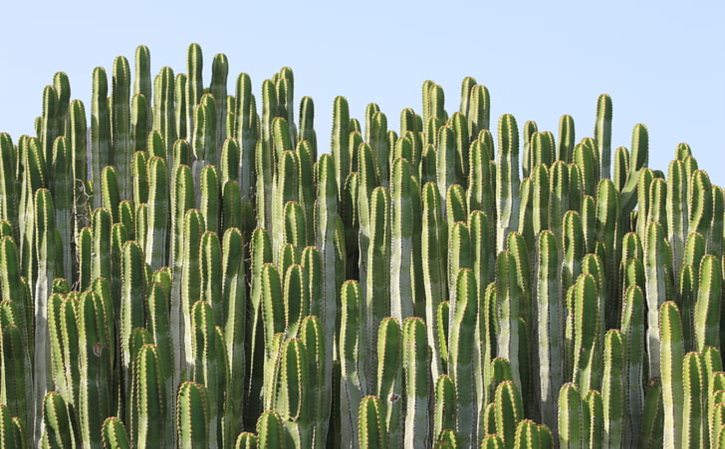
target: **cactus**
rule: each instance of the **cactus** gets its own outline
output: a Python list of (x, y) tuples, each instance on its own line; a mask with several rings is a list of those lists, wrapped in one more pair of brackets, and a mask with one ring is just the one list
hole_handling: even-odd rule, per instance
[(499, 152), (496, 173), (496, 193), (498, 216), (497, 239), (497, 249), (502, 251), (507, 234), (518, 226), (518, 200), (520, 183), (518, 173), (518, 161), (519, 143), (518, 128), (514, 116), (507, 114), (501, 117), (499, 121)]
[(703, 394), (704, 390), (703, 386), (704, 374), (704, 358), (702, 354), (690, 352), (686, 354), (683, 360), (683, 395), (682, 428), (681, 433), (683, 447), (704, 447), (705, 429), (704, 425), (705, 421), (703, 411)]
[(203, 386), (196, 383), (187, 381), (181, 384), (179, 388), (176, 403), (176, 417), (177, 439), (179, 448), (189, 449), (201, 447), (208, 447), (209, 436), (208, 433), (208, 411), (209, 407), (206, 395), (207, 391)]
[(102, 439), (104, 448), (113, 449), (127, 449), (131, 447), (125, 426), (121, 420), (116, 417), (109, 417), (104, 421), (102, 429)]
[(384, 420), (382, 407), (380, 399), (376, 396), (366, 396), (360, 401), (359, 416), (359, 448), (364, 449), (387, 448), (387, 434)]
[(312, 430), (310, 409), (314, 398), (309, 394), (308, 387), (311, 381), (309, 377), (309, 368), (306, 349), (300, 340), (293, 338), (284, 342), (279, 350), (280, 361), (277, 368), (279, 372), (275, 375), (279, 383), (274, 408), (280, 415), (292, 448), (298, 449), (311, 447)]
[(585, 410), (585, 406), (577, 388), (571, 382), (563, 385), (560, 391), (558, 403), (559, 404), (558, 429), (560, 448), (565, 449), (583, 449), (589, 447), (588, 440), (588, 429), (589, 425)]
[(662, 392), (664, 411), (664, 431), (663, 442), (664, 448), (674, 448), (679, 446), (681, 439), (681, 428), (683, 408), (683, 368), (684, 346), (682, 332), (682, 325), (679, 310), (673, 302), (664, 302), (660, 309), (660, 332), (661, 352)]
[(458, 273), (456, 284), (456, 301), (458, 302), (449, 337), (449, 368), (456, 390), (457, 418), (457, 433), (461, 444), (467, 446), (477, 439), (478, 428), (475, 390), (470, 387), (474, 383), (473, 352), (469, 346), (475, 334), (477, 311), (477, 293), (474, 276), (470, 269), (461, 269)]
[(49, 389), (50, 381), (49, 377), (50, 347), (47, 326), (47, 299), (52, 290), (52, 284), (54, 277), (54, 243), (52, 237), (55, 231), (53, 205), (51, 194), (47, 189), (37, 189), (34, 199), (35, 211), (35, 247), (34, 252), (37, 259), (37, 277), (34, 297), (35, 301), (34, 322), (35, 333), (34, 338), (35, 345), (33, 365), (34, 369), (34, 389), (35, 409), (34, 439), (39, 440), (41, 433), (41, 422), (43, 397)]
[(523, 405), (520, 390), (510, 381), (505, 381), (500, 383), (496, 389), (495, 398), (493, 404), (495, 412), (495, 426), (496, 432), (502, 439), (506, 448), (515, 448), (517, 428), (523, 417)]
[(363, 327), (362, 298), (359, 284), (355, 281), (350, 280), (343, 284), (341, 292), (341, 317), (339, 342), (341, 379), (340, 414), (341, 412), (340, 428), (341, 440), (346, 443), (346, 447), (350, 447), (359, 439), (357, 425), (358, 417), (357, 412), (363, 397), (365, 383), (364, 379), (365, 373), (364, 368), (360, 363), (364, 343), (362, 331)]
[(425, 323), (421, 318), (407, 318), (403, 324), (403, 359), (405, 394), (406, 401), (404, 445), (408, 447), (419, 448), (426, 448), (430, 441), (429, 408), (429, 398), (431, 393), (430, 350), (427, 344), (427, 333)]
[(228, 87), (230, 61), (220, 52), (211, 61), (211, 79), (204, 83), (202, 47), (191, 44), (183, 74), (163, 65), (152, 81), (149, 48), (137, 46), (133, 74), (126, 56), (115, 57), (111, 70), (93, 69), (89, 124), (82, 101), (72, 100), (69, 76), (59, 71), (45, 89), (33, 136), (0, 135), (0, 438), (9, 447), (236, 447), (240, 448), (343, 447), (625, 448), (722, 446), (725, 417), (725, 381), (719, 349), (725, 340), (722, 312), (725, 195), (700, 166), (688, 144), (678, 144), (667, 172), (648, 167), (649, 140), (646, 126), (634, 125), (631, 146), (612, 149), (612, 98), (598, 96), (593, 136), (576, 139), (573, 117), (561, 115), (557, 136), (529, 120), (520, 129), (510, 113), (499, 117), (496, 148), (490, 126), (490, 94), (472, 77), (464, 78), (456, 111), (446, 112), (443, 86), (424, 81), (422, 110), (403, 109), (397, 130), (378, 104), (370, 103), (358, 120), (344, 97), (334, 98), (330, 155), (318, 146), (313, 99), (303, 96), (296, 113), (293, 70), (286, 66), (262, 82), (261, 104), (257, 104), (251, 77), (239, 73), (233, 92)]
[(387, 431), (387, 447), (399, 447), (401, 443), (403, 422), (402, 418), (403, 408), (402, 400), (403, 386), (403, 379), (402, 366), (403, 352), (402, 333), (400, 324), (395, 318), (387, 317), (381, 321), (378, 333), (377, 344), (377, 354), (378, 366), (377, 371), (376, 394), (380, 399), (381, 411), (385, 420), (384, 424)]
[(539, 234), (536, 256), (536, 286), (534, 290), (535, 304), (534, 312), (538, 325), (535, 330), (534, 345), (536, 349), (535, 358), (540, 378), (537, 390), (539, 394), (538, 398), (541, 420), (552, 429), (556, 430), (556, 396), (564, 380), (564, 309), (561, 299), (561, 286), (559, 272), (559, 253), (554, 234), (548, 230)]

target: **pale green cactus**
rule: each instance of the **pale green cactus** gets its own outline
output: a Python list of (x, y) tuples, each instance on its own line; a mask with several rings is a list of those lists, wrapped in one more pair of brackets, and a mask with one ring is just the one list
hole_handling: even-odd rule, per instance
[(119, 177), (119, 189), (121, 198), (129, 198), (131, 189), (131, 175), (129, 167), (133, 147), (130, 131), (131, 114), (130, 109), (130, 68), (127, 58), (120, 56), (114, 59), (112, 71), (111, 118), (111, 130), (112, 140), (113, 162), (117, 168)]
[(449, 342), (449, 371), (456, 387), (457, 422), (456, 429), (459, 438), (462, 445), (466, 446), (477, 439), (478, 430), (477, 419), (476, 390), (470, 387), (474, 384), (474, 354), (470, 344), (474, 340), (478, 310), (477, 293), (474, 274), (470, 269), (460, 269), (458, 273), (456, 283), (456, 297), (457, 305), (450, 329)]
[[(153, 102), (151, 96), (145, 97), (148, 103), (152, 103), (151, 126), (153, 130), (159, 133), (164, 143), (164, 154), (170, 155), (172, 146), (177, 137), (177, 135), (182, 138), (181, 127), (177, 122), (174, 109), (174, 102), (180, 100), (175, 98), (177, 89), (184, 87), (183, 81), (177, 85), (173, 70), (169, 67), (162, 67), (154, 79), (153, 94)], [(186, 105), (178, 105), (180, 110)]]
[(534, 356), (536, 363), (534, 370), (539, 372), (539, 379), (537, 387), (541, 421), (551, 428), (556, 430), (556, 401), (560, 388), (564, 381), (564, 306), (562, 302), (561, 282), (559, 272), (560, 268), (560, 257), (554, 234), (549, 231), (543, 231), (538, 238), (535, 266), (536, 266), (534, 294), (534, 314), (537, 325), (534, 332)]
[(198, 265), (200, 240), (205, 228), (204, 219), (201, 213), (195, 209), (190, 209), (184, 215), (184, 221), (182, 241), (182, 265), (180, 293), (181, 299), (179, 308), (181, 316), (178, 322), (179, 326), (179, 338), (183, 338), (183, 345), (178, 345), (175, 360), (179, 360), (181, 367), (175, 371), (179, 377), (185, 370), (189, 376), (193, 365), (191, 329), (191, 310), (193, 305), (201, 296), (201, 278)]
[(497, 251), (503, 250), (505, 240), (509, 232), (518, 227), (518, 214), (519, 188), (520, 184), (518, 172), (519, 142), (518, 129), (515, 118), (509, 114), (504, 114), (499, 121), (499, 143), (496, 173), (496, 195), (498, 215), (497, 236)]
[(275, 376), (278, 380), (274, 409), (278, 412), (281, 418), (290, 442), (289, 447), (298, 449), (311, 447), (313, 413), (311, 407), (314, 398), (310, 394), (308, 387), (311, 381), (309, 377), (309, 368), (306, 348), (299, 339), (293, 338), (284, 342), (279, 351), (279, 357), (278, 372)]
[(599, 340), (598, 329), (601, 318), (598, 308), (598, 295), (596, 281), (591, 275), (584, 273), (577, 280), (574, 287), (573, 302), (573, 307), (570, 311), (573, 315), (574, 326), (573, 365), (573, 380), (576, 384), (580, 393), (588, 393), (590, 389), (595, 388), (596, 383), (600, 380), (601, 372), (597, 372), (597, 363), (602, 354), (597, 353), (597, 348), (601, 348)]
[[(100, 191), (101, 179), (101, 171), (104, 167), (113, 163), (111, 149), (111, 129), (110, 110), (108, 98), (108, 80), (105, 70), (101, 67), (96, 67), (93, 72), (92, 106), (91, 109), (91, 140), (90, 145), (92, 169), (92, 183), (95, 194)], [(93, 206), (98, 208), (101, 204), (101, 197), (97, 194), (93, 196)]]
[(310, 405), (310, 432), (311, 444), (315, 447), (321, 447), (327, 436), (322, 432), (329, 420), (329, 411), (322, 408), (325, 380), (322, 375), (325, 362), (325, 347), (328, 343), (324, 342), (324, 331), (321, 323), (316, 315), (308, 315), (302, 322), (300, 328), (300, 339), (304, 345), (308, 363), (308, 373), (307, 394)]
[(392, 219), (391, 234), (391, 272), (390, 276), (391, 294), (391, 315), (401, 321), (406, 318), (414, 315), (414, 306), (411, 276), (412, 239), (413, 227), (413, 198), (412, 190), (414, 186), (411, 177), (411, 168), (409, 163), (406, 159), (398, 158), (394, 163), (392, 173), (391, 202), (390, 206)]
[(608, 94), (603, 94), (599, 96), (597, 103), (597, 115), (594, 133), (600, 162), (600, 171), (602, 178), (610, 178), (611, 150), (612, 114), (612, 100)]
[(334, 161), (331, 156), (322, 154), (317, 164), (318, 175), (315, 212), (315, 225), (309, 227), (314, 229), (315, 235), (314, 242), (320, 253), (321, 265), (321, 276), (320, 299), (312, 302), (311, 307), (320, 319), (324, 328), (325, 347), (322, 402), (320, 412), (324, 418), (320, 432), (324, 435), (328, 426), (332, 394), (331, 387), (332, 363), (334, 346), (332, 343), (336, 334), (336, 321), (338, 314), (338, 293), (340, 288), (337, 279), (337, 272), (340, 268), (335, 252), (335, 234), (336, 224), (339, 218), (337, 187), (335, 181)]
[(35, 330), (34, 341), (35, 346), (33, 362), (34, 372), (34, 383), (33, 387), (35, 404), (34, 409), (35, 422), (33, 435), (36, 441), (40, 439), (41, 433), (41, 425), (42, 407), (44, 395), (50, 388), (50, 351), (49, 336), (47, 328), (47, 311), (48, 297), (52, 291), (52, 284), (54, 277), (54, 257), (56, 253), (54, 246), (55, 225), (53, 201), (50, 191), (46, 189), (38, 189), (35, 194), (34, 201), (35, 247), (33, 252), (37, 262), (37, 277), (35, 285), (34, 301), (35, 305), (34, 317), (34, 326)]
[(367, 283), (364, 298), (364, 314), (365, 318), (363, 328), (364, 346), (365, 350), (360, 364), (368, 370), (365, 375), (366, 384), (365, 391), (374, 391), (375, 379), (374, 370), (377, 365), (377, 358), (375, 352), (377, 345), (377, 333), (381, 320), (390, 314), (390, 302), (389, 298), (390, 286), (389, 252), (390, 241), (389, 197), (388, 190), (378, 186), (372, 193), (371, 202), (371, 235), (367, 258), (370, 269), (367, 275)]
[(145, 289), (143, 251), (135, 241), (129, 241), (123, 244), (122, 269), (122, 283), (120, 317), (120, 335), (121, 361), (123, 369), (124, 385), (130, 387), (133, 364), (133, 358), (131, 352), (131, 338), (132, 330), (144, 326), (145, 322)]
[(245, 387), (246, 411), (256, 417), (261, 411), (261, 391), (263, 380), (264, 351), (266, 347), (264, 341), (266, 334), (263, 317), (263, 294), (262, 273), (264, 265), (272, 262), (271, 244), (268, 233), (263, 229), (258, 228), (253, 232), (250, 243), (251, 262), (250, 273), (251, 277), (250, 300), (251, 306), (250, 329), (248, 342), (249, 346), (248, 381)]
[(111, 349), (112, 343), (108, 341), (106, 331), (109, 325), (108, 305), (103, 303), (110, 298), (99, 295), (93, 292), (88, 292), (81, 295), (76, 311), (78, 319), (79, 365), (80, 376), (79, 385), (79, 394), (77, 407), (80, 411), (80, 432), (83, 445), (89, 447), (101, 447), (100, 435), (97, 430), (105, 419), (112, 414), (113, 394), (110, 383), (111, 375)]
[(192, 342), (193, 370), (193, 381), (205, 387), (206, 395), (208, 432), (207, 433), (209, 444), (215, 446), (223, 441), (219, 427), (223, 400), (220, 396), (220, 385), (224, 385), (225, 373), (224, 359), (225, 355), (224, 341), (215, 328), (214, 313), (208, 301), (200, 300), (194, 304), (191, 313), (191, 329), (193, 336)]
[(384, 419), (384, 424), (387, 431), (387, 447), (399, 447), (403, 438), (403, 369), (403, 341), (400, 323), (395, 318), (387, 317), (380, 322), (377, 341), (377, 358), (378, 364), (377, 371), (376, 394), (380, 401), (381, 409)]
[[(426, 322), (431, 323), (435, 322), (435, 315), (438, 304), (446, 299), (446, 281), (445, 268), (446, 262), (444, 257), (445, 251), (446, 233), (445, 224), (442, 220), (439, 197), (435, 184), (427, 183), (423, 188), (423, 215), (422, 238), (422, 252), (427, 256), (423, 263), (423, 273), (426, 291), (426, 310), (425, 314)], [(432, 349), (432, 375), (436, 377), (442, 373), (441, 356), (438, 341), (435, 337), (433, 325), (427, 327), (428, 333), (428, 343)]]
[[(457, 221), (451, 224), (450, 232), (448, 238), (448, 277), (449, 293), (448, 297), (451, 311), (451, 316), (455, 316), (457, 301), (456, 297), (457, 291), (456, 287), (458, 275), (460, 269), (472, 269), (471, 246), (471, 242), (469, 229), (465, 221)], [(449, 333), (452, 326), (452, 321), (449, 327)]]
[(162, 269), (154, 274), (154, 280), (149, 290), (147, 298), (147, 307), (148, 311), (147, 326), (157, 347), (155, 351), (159, 370), (159, 382), (161, 390), (159, 394), (161, 405), (167, 418), (164, 422), (164, 429), (165, 441), (169, 442), (173, 441), (174, 432), (170, 415), (173, 408), (174, 393), (173, 378), (173, 370), (176, 365), (175, 360), (174, 343), (170, 326), (169, 307), (171, 284), (171, 275), (168, 269)]
[(145, 254), (146, 256), (146, 261), (153, 269), (157, 269), (168, 264), (166, 249), (167, 249), (167, 232), (169, 220), (169, 191), (167, 181), (167, 170), (165, 160), (159, 157), (154, 157), (148, 162), (149, 184), (148, 212)]
[(659, 328), (661, 348), (660, 353), (660, 365), (662, 377), (662, 391), (664, 414), (664, 425), (663, 448), (676, 448), (681, 444), (682, 430), (681, 426), (683, 410), (683, 369), (684, 347), (681, 318), (678, 307), (672, 302), (663, 302), (660, 308), (659, 321)]
[(634, 285), (628, 288), (625, 294), (621, 325), (621, 334), (623, 341), (624, 358), (625, 396), (626, 400), (624, 416), (624, 425), (622, 442), (625, 447), (636, 445), (640, 440), (645, 397), (643, 388), (644, 354), (645, 350), (644, 337), (645, 328), (644, 305), (644, 298), (641, 290), (638, 286)]
[(519, 330), (518, 321), (521, 300), (515, 277), (515, 260), (509, 251), (502, 251), (497, 255), (496, 284), (496, 309), (498, 356), (508, 359), (511, 364), (512, 379), (519, 389), (521, 384), (519, 369)]
[(344, 283), (341, 290), (341, 317), (339, 343), (341, 380), (340, 385), (340, 431), (341, 439), (348, 447), (358, 441), (357, 414), (363, 396), (366, 383), (364, 377), (366, 373), (360, 362), (362, 358), (361, 351), (366, 350), (364, 346), (363, 321), (363, 308), (361, 291), (358, 282), (351, 280)]
[(694, 329), (696, 349), (702, 352), (706, 346), (713, 346), (717, 347), (720, 341), (720, 321), (722, 289), (722, 279), (723, 273), (720, 261), (716, 256), (708, 255), (702, 258), (699, 268), (699, 277), (697, 299), (694, 306)]
[(224, 320), (223, 324), (225, 345), (228, 363), (228, 377), (233, 380), (230, 384), (231, 390), (227, 396), (225, 407), (225, 413), (231, 416), (234, 427), (228, 430), (234, 435), (238, 434), (241, 430), (243, 401), (246, 367), (245, 337), (247, 321), (246, 280), (244, 245), (243, 237), (238, 229), (229, 227), (224, 234), (222, 248), (223, 258), (222, 303), (224, 307), (223, 314)]
[(432, 390), (430, 366), (430, 349), (427, 344), (427, 331), (424, 320), (417, 318), (407, 318), (403, 324), (403, 362), (406, 405), (404, 443), (405, 447), (418, 448), (426, 448), (431, 440), (429, 400)]
[(342, 193), (344, 183), (350, 171), (350, 150), (348, 146), (349, 123), (350, 122), (348, 101), (343, 97), (339, 96), (334, 99), (333, 114), (332, 143), (331, 146), (333, 159), (335, 163), (335, 176), (337, 183), (337, 191)]
[(603, 429), (603, 436), (601, 447), (607, 449), (622, 448), (623, 422), (625, 411), (625, 378), (623, 377), (625, 361), (624, 342), (622, 334), (619, 330), (610, 330), (605, 334), (604, 349), (604, 371), (602, 383)]
[(652, 223), (647, 228), (647, 237), (645, 241), (645, 261), (647, 313), (647, 346), (649, 374), (652, 378), (660, 375), (660, 345), (659, 312), (661, 306), (665, 301), (667, 296), (666, 285), (666, 261), (664, 233), (662, 226), (657, 223)]

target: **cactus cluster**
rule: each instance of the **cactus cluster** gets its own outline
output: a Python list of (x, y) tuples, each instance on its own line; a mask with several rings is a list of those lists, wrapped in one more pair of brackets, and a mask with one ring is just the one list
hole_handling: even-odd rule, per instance
[(204, 83), (202, 48), (191, 44), (184, 74), (165, 67), (152, 79), (149, 49), (137, 47), (134, 69), (124, 56), (115, 58), (111, 73), (95, 68), (89, 117), (83, 102), (72, 98), (68, 76), (58, 72), (44, 91), (35, 136), (0, 134), (0, 448), (86, 448), (343, 449), (408, 448), (561, 449), (725, 448), (725, 372), (720, 352), (725, 342), (723, 295), (725, 190), (712, 184), (686, 144), (678, 145), (667, 173), (648, 168), (648, 134), (645, 125), (634, 126), (631, 147), (611, 148), (612, 102), (606, 93), (598, 98), (593, 136), (576, 136), (573, 117), (562, 115), (557, 135), (505, 113), (492, 131), (489, 90), (471, 77), (463, 79), (459, 111), (447, 112), (443, 88), (430, 80), (423, 84), (422, 111), (404, 108), (396, 131), (378, 105), (369, 103), (361, 119), (352, 118), (346, 98), (334, 98), (331, 146), (317, 144), (313, 99), (304, 96), (295, 111), (293, 71), (285, 67), (262, 83), (259, 103), (248, 75), (241, 73), (228, 91), (228, 59), (221, 53), (212, 58), (210, 82)]

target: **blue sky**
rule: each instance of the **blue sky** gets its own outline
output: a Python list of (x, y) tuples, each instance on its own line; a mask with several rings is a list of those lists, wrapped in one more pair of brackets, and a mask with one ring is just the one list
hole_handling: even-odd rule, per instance
[(204, 50), (206, 83), (214, 53), (225, 52), (230, 62), (230, 88), (240, 70), (250, 74), (257, 90), (264, 79), (286, 64), (295, 70), (295, 98), (310, 94), (315, 100), (318, 141), (323, 145), (329, 137), (332, 99), (337, 95), (347, 96), (354, 116), (361, 117), (367, 102), (377, 102), (388, 116), (390, 127), (398, 128), (399, 110), (408, 105), (420, 110), (421, 83), (429, 78), (444, 86), (448, 111), (457, 110), (461, 78), (469, 74), (491, 90), (493, 117), (512, 112), (521, 124), (528, 119), (536, 120), (540, 129), (556, 130), (559, 116), (565, 112), (574, 116), (578, 138), (592, 134), (597, 94), (608, 91), (614, 103), (613, 146), (629, 146), (632, 126), (639, 122), (647, 124), (650, 134), (650, 166), (665, 170), (678, 142), (690, 142), (701, 167), (707, 169), (714, 183), (725, 185), (722, 131), (725, 120), (725, 5), (714, 2), (607, 2), (606, 6), (589, 2), (499, 2), (493, 3), (435, 2), (272, 2), (264, 4), (168, 1), (143, 2), (124, 0), (122, 8), (109, 2), (12, 2), (0, 6), (3, 18), (0, 27), (0, 129), (15, 136), (33, 131), (33, 119), (40, 113), (42, 87), (50, 82), (55, 71), (65, 71), (70, 76), (73, 96), (89, 103), (92, 67), (100, 65), (110, 68), (114, 56), (124, 54), (132, 60), (135, 47), (142, 43), (150, 47), (154, 74), (163, 64), (182, 72), (188, 43), (199, 42)]

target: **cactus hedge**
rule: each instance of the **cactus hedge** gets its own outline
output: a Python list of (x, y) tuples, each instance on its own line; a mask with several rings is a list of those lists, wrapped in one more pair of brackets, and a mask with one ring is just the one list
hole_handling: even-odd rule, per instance
[(540, 449), (725, 448), (725, 373), (721, 354), (725, 340), (725, 190), (713, 184), (687, 144), (678, 144), (667, 172), (648, 167), (648, 128), (637, 123), (630, 147), (612, 147), (613, 100), (605, 93), (597, 99), (593, 133), (577, 135), (573, 117), (562, 115), (556, 134), (505, 113), (492, 124), (490, 91), (471, 77), (463, 79), (459, 109), (447, 112), (444, 89), (433, 81), (423, 82), (421, 110), (403, 109), (398, 127), (372, 102), (357, 120), (344, 97), (334, 98), (330, 146), (314, 130), (314, 100), (294, 97), (294, 74), (288, 66), (264, 80), (258, 93), (245, 72), (231, 79), (225, 54), (215, 55), (206, 81), (201, 46), (190, 45), (184, 74), (163, 66), (152, 79), (150, 49), (138, 46), (133, 65), (123, 56), (93, 71), (91, 104), (72, 98), (69, 77), (59, 71), (42, 91), (42, 110), (33, 135), (0, 135), (0, 448), (159, 448), (270, 449), (457, 448)]

